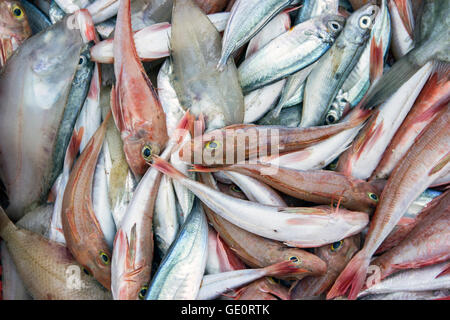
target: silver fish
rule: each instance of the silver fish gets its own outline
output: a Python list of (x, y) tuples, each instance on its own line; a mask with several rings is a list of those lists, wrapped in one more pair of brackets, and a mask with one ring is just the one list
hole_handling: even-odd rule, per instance
[(321, 124), (323, 123), (330, 106), (343, 83), (351, 71), (358, 61), (364, 49), (376, 16), (380, 9), (374, 5), (368, 4), (353, 13), (347, 20), (344, 28), (332, 47), (324, 55), (318, 62), (316, 66), (311, 72), (305, 84), (304, 99), (301, 122), (300, 127), (309, 127)]

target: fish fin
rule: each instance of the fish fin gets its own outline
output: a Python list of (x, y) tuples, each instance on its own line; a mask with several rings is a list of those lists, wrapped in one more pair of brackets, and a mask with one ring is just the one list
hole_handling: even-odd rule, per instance
[(437, 85), (441, 85), (442, 82), (445, 82), (450, 81), (450, 63), (449, 63), (442, 61), (435, 60), (433, 63), (434, 63), (433, 68), (433, 74), (437, 76), (437, 82), (436, 80)]
[(223, 170), (219, 167), (208, 167), (200, 165), (192, 164), (191, 165), (191, 169), (187, 170), (189, 171), (198, 172), (215, 172)]
[(450, 150), (445, 156), (441, 158), (439, 162), (430, 170), (429, 175), (430, 176), (437, 173), (438, 172), (444, 168), (450, 161)]
[(370, 88), (363, 106), (364, 109), (371, 109), (383, 103), (390, 97), (407, 81), (419, 70), (421, 66), (411, 62), (408, 58), (411, 53), (414, 49), (412, 51), (398, 61)]
[(299, 5), (297, 6), (293, 6), (295, 7), (288, 8), (282, 11), (282, 13), (288, 14), (289, 13), (297, 10), (303, 7), (303, 5)]
[(192, 137), (200, 136), (204, 134), (206, 127), (206, 121), (203, 113), (200, 113), (199, 117), (198, 118), (195, 122), (194, 127), (194, 132), (192, 133)]
[(436, 276), (436, 278), (450, 274), (450, 262), (448, 263), (447, 263), (444, 269), (441, 273)]
[(80, 127), (78, 131), (74, 129), (73, 133), (66, 151), (66, 153), (64, 161), (64, 166), (70, 169), (72, 166), (74, 162), (76, 156), (79, 151), (84, 131), (84, 127)]
[(412, 10), (412, 6), (411, 1), (407, 0), (394, 0), (395, 6), (396, 4), (401, 19), (406, 30), (411, 38), (415, 35), (413, 33), (414, 25), (414, 18)]
[(118, 92), (116, 92), (116, 88), (113, 84), (111, 91), (110, 97), (110, 101), (111, 109), (115, 123), (119, 131), (119, 132), (123, 132), (125, 128), (124, 127), (123, 115), (122, 114), (119, 101)]
[(237, 270), (245, 269), (246, 268), (244, 264), (235, 254), (222, 239), (221, 239), (219, 234), (217, 232), (217, 244), (218, 248), (217, 251), (221, 265), (224, 264), (228, 264), (232, 269)]
[(370, 49), (370, 81), (373, 85), (375, 83), (382, 77), (383, 73), (384, 62), (383, 47), (383, 41), (382, 37), (379, 44), (377, 44), (375, 38), (372, 38)]
[(175, 146), (173, 150), (176, 150), (181, 149), (182, 145), (181, 145), (185, 136), (192, 131), (193, 130), (191, 130), (194, 125), (195, 120), (194, 116), (190, 114), (189, 109), (180, 120), (178, 123), (174, 133), (174, 136), (176, 140), (177, 146)]
[(329, 214), (326, 211), (320, 208), (316, 208), (312, 207), (308, 208), (309, 207), (280, 207), (282, 208), (278, 208), (278, 212), (289, 213), (297, 214), (316, 215), (324, 216)]
[(332, 299), (339, 296), (345, 295), (350, 288), (350, 292), (348, 296), (349, 300), (354, 300), (357, 296), (361, 289), (363, 288), (366, 277), (368, 267), (370, 263), (370, 257), (367, 257), (365, 251), (360, 251), (353, 257), (339, 276), (336, 280), (332, 287), (327, 294), (326, 299)]
[(153, 163), (152, 161), (151, 166), (155, 168), (161, 172), (176, 180), (184, 179), (184, 178), (188, 179), (185, 175), (171, 165), (170, 163), (163, 159), (157, 156), (153, 156)]
[(296, 274), (304, 272), (309, 272), (308, 270), (304, 269), (299, 269), (297, 265), (293, 262), (289, 260), (285, 261), (283, 261), (269, 266), (264, 268), (264, 269), (266, 273), (265, 275), (275, 277), (279, 276), (283, 276), (295, 273)]
[(414, 262), (399, 264), (394, 264), (393, 263), (392, 268), (397, 269), (413, 269), (420, 268), (436, 264), (438, 263), (447, 261), (450, 257), (450, 254), (443, 254), (443, 255), (436, 257), (435, 257), (431, 259)]

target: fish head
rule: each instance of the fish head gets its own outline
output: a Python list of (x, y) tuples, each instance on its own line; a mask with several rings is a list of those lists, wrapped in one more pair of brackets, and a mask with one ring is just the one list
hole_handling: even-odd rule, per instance
[(377, 185), (364, 181), (360, 181), (354, 185), (354, 187), (347, 190), (344, 195), (347, 199), (352, 199), (352, 202), (357, 203), (359, 205), (351, 208), (359, 210), (366, 212), (371, 212), (375, 209), (378, 204), (379, 200), (381, 194), (380, 189)]
[(315, 249), (314, 252), (315, 254), (327, 263), (327, 271), (334, 271), (340, 273), (353, 256), (360, 248), (360, 238), (359, 234), (358, 234), (324, 246)]
[(119, 229), (115, 237), (112, 267), (112, 280), (111, 289), (114, 299), (119, 300), (144, 300), (147, 293), (151, 272), (151, 265), (140, 260), (134, 255), (136, 242), (135, 231), (135, 226), (129, 238), (123, 229)]
[(83, 265), (85, 273), (91, 275), (101, 284), (108, 290), (111, 288), (111, 254), (110, 250), (104, 241), (96, 241), (90, 244), (89, 250), (79, 250), (77, 255), (80, 262), (82, 261), (87, 262)]
[[(225, 156), (227, 151), (233, 153), (234, 149), (234, 145), (229, 146), (226, 142), (226, 135), (225, 138), (221, 130), (214, 130), (203, 135), (199, 135), (183, 144), (179, 152), (179, 156), (181, 160), (187, 163), (197, 164), (218, 165), (223, 165)], [(225, 146), (230, 149), (225, 151)]]
[(345, 35), (345, 40), (343, 41), (348, 41), (352, 43), (358, 43), (363, 44), (367, 41), (369, 37), (377, 16), (380, 10), (379, 6), (368, 3), (354, 12), (349, 17), (346, 22), (346, 26), (343, 31)]
[(19, 1), (1, 0), (0, 3), (0, 66), (4, 65), (7, 59), (23, 42), (32, 35), (32, 33), (25, 10), (24, 9)]
[(148, 168), (148, 163), (151, 163), (153, 156), (160, 155), (163, 146), (154, 141), (148, 136), (147, 132), (150, 132), (141, 127), (130, 134), (126, 136), (123, 135), (123, 147), (127, 162), (136, 179), (138, 179), (143, 176)]
[(317, 19), (320, 23), (319, 32), (320, 37), (326, 42), (332, 44), (341, 32), (345, 26), (346, 20), (343, 16), (332, 14), (329, 14), (318, 17)]

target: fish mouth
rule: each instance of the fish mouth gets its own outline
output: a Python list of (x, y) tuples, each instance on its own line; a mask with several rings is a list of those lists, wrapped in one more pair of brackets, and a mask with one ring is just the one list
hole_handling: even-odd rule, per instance
[(17, 40), (14, 36), (11, 36), (7, 37), (1, 37), (0, 40), (0, 68), (4, 66), (6, 63), (6, 61), (18, 47), (19, 46), (19, 42)]

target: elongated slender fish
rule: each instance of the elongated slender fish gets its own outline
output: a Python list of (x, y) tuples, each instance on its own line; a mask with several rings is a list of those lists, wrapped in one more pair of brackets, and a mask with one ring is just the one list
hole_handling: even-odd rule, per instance
[[(134, 192), (132, 200), (128, 206), (114, 241), (113, 257), (111, 269), (112, 277), (111, 289), (114, 299), (123, 300), (135, 300), (144, 298), (149, 284), (154, 250), (153, 235), (152, 229), (153, 223), (153, 216), (156, 198), (162, 176), (158, 170), (150, 168), (142, 178)], [(166, 149), (162, 152), (162, 157), (168, 159), (173, 149), (178, 142), (179, 135), (183, 133), (173, 133)], [(190, 120), (188, 112), (180, 122), (179, 127), (180, 130), (186, 130)]]
[(375, 259), (372, 264), (379, 266), (381, 269), (381, 280), (390, 275), (403, 269), (420, 268), (429, 265), (447, 261), (450, 257), (450, 192), (448, 191), (433, 201), (433, 202), (425, 217), (422, 217), (419, 222), (398, 245)]
[[(332, 45), (344, 26), (345, 20), (343, 17), (336, 15), (323, 15), (306, 21), (294, 27), (271, 41), (244, 61), (239, 67), (239, 77), (241, 86), (244, 92), (247, 93), (260, 87), (274, 82), (308, 66), (321, 57)], [(277, 60), (277, 64), (272, 62)]]
[(364, 181), (358, 180), (337, 172), (326, 170), (298, 171), (281, 167), (271, 167), (270, 165), (259, 163), (254, 164), (234, 164), (234, 165), (210, 169), (199, 166), (194, 166), (194, 170), (204, 172), (209, 172), (219, 170), (235, 172), (243, 174), (254, 178), (284, 193), (303, 200), (320, 204), (325, 204), (338, 203), (344, 207), (353, 210), (369, 212), (375, 208), (378, 202), (379, 196), (376, 188), (369, 183)]
[(343, 209), (336, 209), (328, 207), (306, 208), (296, 208), (269, 206), (235, 198), (221, 193), (201, 183), (189, 179), (163, 160), (157, 157), (152, 166), (182, 183), (187, 187), (208, 206), (217, 213), (229, 221), (246, 230), (267, 238), (284, 242), (297, 247), (315, 247), (334, 242), (338, 240), (360, 232), (368, 222), (368, 215), (361, 212), (354, 212)]
[(176, 239), (169, 251), (161, 263), (151, 283), (145, 298), (147, 300), (192, 300), (196, 298), (198, 293), (206, 265), (208, 248), (208, 227), (205, 215), (199, 201), (197, 200), (191, 213), (187, 218)]
[[(0, 134), (2, 138), (0, 142), (0, 171), (9, 199), (8, 215), (14, 220), (19, 219), (33, 203), (45, 200), (51, 187), (61, 171), (66, 148), (69, 141), (65, 141), (66, 145), (56, 145), (57, 139), (72, 81), (76, 72), (83, 43), (93, 40), (94, 30), (92, 22), (86, 11), (79, 11), (31, 38), (23, 44), (9, 60), (0, 76)], [(73, 128), (68, 130), (70, 136)]]
[(233, 61), (229, 60), (227, 69), (223, 72), (217, 71), (215, 67), (220, 56), (221, 44), (220, 34), (207, 17), (191, 0), (177, 0), (175, 4), (173, 13), (171, 39), (170, 45), (173, 69), (173, 85), (182, 106), (189, 109), (197, 118), (202, 112), (206, 121), (206, 130), (211, 130), (234, 124), (243, 122), (244, 114), (244, 101), (242, 91), (238, 81), (237, 71)]
[(70, 174), (64, 194), (62, 205), (62, 225), (67, 247), (81, 265), (101, 283), (105, 288), (109, 289), (111, 282), (111, 252), (105, 238), (93, 209), (92, 196), (92, 190), (93, 178), (98, 157), (101, 150), (106, 129), (107, 117), (92, 137), (85, 149), (76, 162)]
[(432, 71), (432, 63), (430, 62), (423, 67), (411, 78), (390, 98), (374, 112), (367, 124), (356, 139), (352, 145), (340, 158), (336, 170), (359, 179), (365, 179), (369, 178), (381, 159), (392, 138), (413, 105), (417, 97)]
[(351, 288), (349, 298), (354, 299), (362, 288), (370, 262), (371, 257), (398, 222), (408, 207), (441, 173), (450, 168), (448, 150), (450, 150), (450, 114), (448, 105), (433, 122), (428, 125), (426, 129), (404, 157), (403, 161), (396, 166), (381, 195), (380, 200), (370, 226), (363, 248), (352, 259), (340, 275), (326, 297), (331, 298), (344, 294)]
[(138, 178), (144, 174), (146, 169), (146, 161), (150, 160), (152, 156), (160, 154), (164, 148), (168, 138), (167, 133), (165, 115), (155, 91), (137, 55), (132, 35), (130, 15), (130, 0), (120, 2), (114, 39), (114, 71), (116, 79), (116, 83), (111, 92), (111, 107), (116, 125), (121, 133), (127, 161), (134, 175)]
[(359, 249), (360, 239), (360, 235), (355, 235), (326, 246), (315, 249), (315, 254), (327, 263), (327, 273), (321, 276), (309, 277), (299, 281), (291, 288), (290, 293), (291, 299), (296, 300), (305, 299), (319, 296), (326, 292), (332, 285), (341, 272), (345, 267), (348, 262)]
[[(245, 230), (229, 222), (214, 212), (204, 204), (203, 206), (206, 214), (210, 222), (225, 242), (238, 256), (245, 264), (255, 268), (260, 268), (275, 264), (279, 262), (290, 260), (296, 261), (297, 271), (289, 276), (294, 278), (300, 279), (308, 275), (319, 275), (324, 274), (326, 270), (326, 263), (316, 256), (304, 250), (296, 248), (288, 247), (279, 242), (267, 239)], [(200, 173), (200, 180), (212, 188), (218, 190), (212, 175), (208, 173)]]
[(277, 14), (287, 7), (287, 6), (296, 4), (300, 1), (294, 0), (244, 0), (246, 1), (238, 0), (234, 4), (231, 10), (231, 15), (226, 27), (222, 43), (222, 52), (217, 65), (218, 70), (224, 70), (225, 67), (230, 56), (238, 49), (251, 39), (259, 31)]
[(11, 55), (32, 33), (28, 20), (27, 14), (24, 9), (20, 1), (10, 0), (1, 0), (0, 5), (0, 68), (3, 67), (7, 60)]
[(196, 300), (209, 300), (217, 298), (222, 294), (228, 291), (239, 287), (266, 276), (285, 276), (292, 272), (296, 271), (295, 263), (291, 261), (286, 261), (260, 269), (249, 269), (232, 271), (210, 275), (203, 276), (200, 289), (197, 296)]
[(450, 82), (448, 76), (448, 69), (441, 71), (438, 67), (430, 76), (410, 111), (390, 142), (376, 168), (372, 174), (371, 178), (387, 178), (397, 164), (407, 151), (413, 144), (418, 135), (422, 132), (426, 125), (432, 121), (439, 112), (450, 100)]
[(0, 207), (0, 236), (6, 243), (8, 249), (17, 267), (17, 269), (27, 289), (34, 299), (41, 300), (92, 300), (90, 299), (101, 300), (110, 299), (110, 293), (82, 271), (82, 267), (75, 260), (65, 246), (49, 240), (38, 234), (15, 226), (6, 215), (4, 211)]
[(347, 20), (344, 28), (334, 43), (330, 50), (327, 51), (317, 64), (308, 77), (305, 84), (304, 99), (302, 114), (301, 127), (307, 127), (322, 124), (330, 106), (337, 94), (340, 88), (358, 61), (363, 52), (371, 31), (375, 18), (379, 12), (379, 8), (375, 5), (368, 4), (353, 13)]

